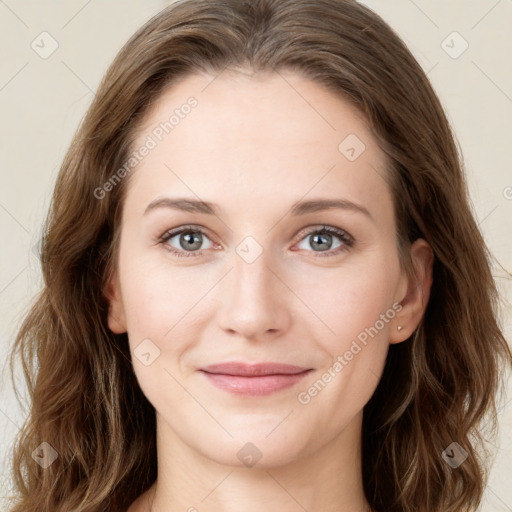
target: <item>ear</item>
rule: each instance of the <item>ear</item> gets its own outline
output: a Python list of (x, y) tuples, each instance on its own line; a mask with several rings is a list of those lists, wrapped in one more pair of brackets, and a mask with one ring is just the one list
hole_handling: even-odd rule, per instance
[[(408, 339), (412, 334), (420, 323), (427, 307), (433, 278), (433, 270), (434, 254), (429, 244), (424, 239), (418, 239), (411, 245), (411, 257), (415, 272), (415, 276), (407, 276), (404, 271), (402, 284), (399, 288), (397, 300), (402, 307), (393, 320), (392, 330), (390, 338), (390, 343), (399, 343)], [(400, 325), (401, 329), (397, 329)]]
[(109, 304), (108, 317), (108, 325), (111, 331), (117, 334), (121, 334), (127, 332), (125, 315), (117, 273), (113, 272), (108, 279), (103, 292)]

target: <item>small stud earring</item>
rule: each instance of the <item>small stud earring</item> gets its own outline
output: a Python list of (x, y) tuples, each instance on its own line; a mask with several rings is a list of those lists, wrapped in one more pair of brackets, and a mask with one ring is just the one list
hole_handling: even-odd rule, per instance
[(400, 331), (404, 328), (400, 325), (398, 325), (397, 328), (398, 331)]

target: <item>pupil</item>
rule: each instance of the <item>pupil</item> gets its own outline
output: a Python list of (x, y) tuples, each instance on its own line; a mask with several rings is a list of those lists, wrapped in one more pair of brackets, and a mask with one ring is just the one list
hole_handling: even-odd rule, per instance
[(315, 245), (320, 249), (329, 249), (331, 235), (327, 234), (317, 234), (313, 235), (313, 246)]
[(186, 241), (185, 242), (184, 246), (190, 248), (194, 249), (198, 249), (201, 245), (201, 240), (200, 235), (196, 233), (196, 234), (187, 233), (182, 235), (182, 240)]

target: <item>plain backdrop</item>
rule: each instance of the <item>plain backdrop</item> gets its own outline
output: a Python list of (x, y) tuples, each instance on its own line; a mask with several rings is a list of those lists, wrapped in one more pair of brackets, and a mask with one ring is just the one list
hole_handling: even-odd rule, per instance
[[(117, 52), (135, 30), (170, 2), (161, 0), (70, 0), (66, 1), (32, 0), (0, 0), (0, 227), (1, 231), (0, 302), (0, 361), (2, 365), (0, 398), (0, 510), (7, 509), (1, 499), (8, 491), (10, 484), (8, 464), (14, 435), (23, 421), (25, 413), (16, 401), (10, 383), (6, 356), (22, 317), (41, 284), (37, 246), (56, 175), (72, 136), (92, 99), (101, 78)], [(512, 283), (505, 279), (505, 270), (512, 273), (512, 137), (512, 0), (364, 0), (366, 4), (382, 16), (401, 36), (427, 73), (447, 113), (463, 152), (474, 211), (489, 246), (503, 268), (495, 267), (494, 273), (505, 301), (502, 312), (502, 321), (508, 341), (512, 338)], [(500, 436), (495, 447), (496, 455), (482, 512), (512, 512), (512, 392), (509, 379), (508, 394), (503, 397), (500, 412)]]

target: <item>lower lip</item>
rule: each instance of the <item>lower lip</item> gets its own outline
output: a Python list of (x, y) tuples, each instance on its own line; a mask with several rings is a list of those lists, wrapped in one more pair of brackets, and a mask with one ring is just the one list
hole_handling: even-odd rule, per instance
[(301, 381), (312, 370), (308, 370), (300, 373), (286, 375), (284, 374), (246, 377), (223, 374), (215, 374), (201, 371), (210, 381), (215, 386), (219, 388), (230, 392), (234, 394), (249, 396), (264, 396), (290, 387)]

